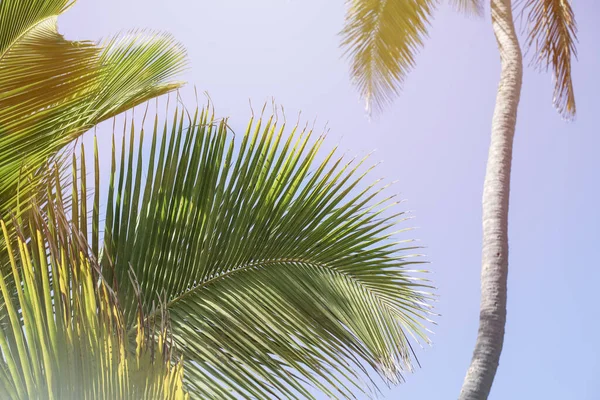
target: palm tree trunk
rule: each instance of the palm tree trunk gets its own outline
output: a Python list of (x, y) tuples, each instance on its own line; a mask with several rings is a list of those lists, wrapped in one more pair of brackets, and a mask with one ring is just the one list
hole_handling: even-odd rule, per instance
[(498, 43), (502, 69), (492, 124), (492, 132), (483, 193), (483, 235), (480, 318), (477, 340), (471, 363), (466, 375), (460, 395), (460, 400), (483, 400), (488, 398), (498, 365), (504, 338), (506, 315), (508, 263), (508, 216), (511, 166), (513, 142), (522, 81), (522, 55), (515, 30), (510, 0), (491, 0), (492, 20), (493, 29)]

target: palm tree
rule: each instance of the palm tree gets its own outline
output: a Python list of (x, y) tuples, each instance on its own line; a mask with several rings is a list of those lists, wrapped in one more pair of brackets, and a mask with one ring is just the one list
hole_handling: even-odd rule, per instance
[(369, 168), (331, 152), (319, 153), (325, 137), (297, 127), (288, 130), (274, 118), (251, 120), (245, 133), (234, 134), (225, 119), (217, 119), (210, 108), (176, 109), (166, 121), (155, 116), (151, 130), (136, 118), (125, 124), (119, 146), (114, 131), (107, 198), (100, 199), (101, 158), (96, 145), (90, 169), (83, 146), (78, 157), (66, 147), (95, 124), (179, 85), (169, 81), (183, 67), (184, 51), (167, 36), (132, 37), (111, 40), (102, 45), (66, 42), (55, 30), (55, 17), (73, 2), (65, 0), (5, 1), (0, 2), (0, 88), (0, 157), (2, 241), (0, 248), (0, 387), (12, 398), (154, 398), (314, 398), (309, 386), (333, 398), (354, 398), (356, 392), (375, 389), (374, 375), (396, 383), (415, 361), (412, 344), (428, 340), (424, 333), (430, 312), (430, 286), (415, 268), (420, 264), (411, 241), (399, 241), (394, 230), (405, 214), (389, 210), (395, 203), (376, 182), (363, 186)]
[[(506, 299), (508, 264), (508, 231), (507, 227), (512, 150), (521, 85), (523, 64), (521, 49), (515, 29), (512, 0), (491, 0), (492, 27), (498, 43), (502, 69), (492, 124), (492, 134), (483, 193), (483, 235), (480, 324), (474, 354), (461, 391), (460, 399), (484, 399), (488, 397), (498, 365), (503, 342), (506, 313)], [(424, 36), (436, 4), (434, 0), (349, 0), (342, 45), (351, 59), (351, 74), (361, 94), (366, 100), (368, 109), (380, 110), (398, 94), (409, 70), (414, 67), (414, 54), (422, 47)], [(575, 104), (571, 73), (571, 58), (575, 56), (576, 28), (574, 17), (569, 0), (527, 0), (522, 3), (528, 22), (527, 46), (534, 49), (534, 64), (541, 68), (551, 67), (554, 71), (555, 85), (554, 103), (562, 115), (568, 118), (575, 115)], [(462, 10), (481, 13), (483, 4), (481, 0), (455, 0), (456, 5)]]

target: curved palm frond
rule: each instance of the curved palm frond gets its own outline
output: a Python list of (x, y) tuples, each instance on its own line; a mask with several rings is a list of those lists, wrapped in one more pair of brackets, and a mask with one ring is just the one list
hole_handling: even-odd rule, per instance
[(150, 99), (179, 88), (184, 82), (171, 80), (183, 71), (186, 65), (186, 52), (183, 46), (175, 41), (171, 34), (142, 30), (129, 32), (112, 37), (100, 45), (102, 52), (99, 59), (103, 72), (102, 78), (92, 90), (94, 94), (94, 103), (89, 106), (94, 112), (89, 125), (93, 125), (129, 109)]
[(555, 86), (553, 102), (560, 114), (566, 118), (573, 118), (576, 113), (575, 97), (571, 73), (572, 69), (572, 59), (577, 57), (576, 45), (577, 41), (577, 27), (574, 14), (569, 0), (525, 0), (524, 9), (527, 13), (528, 30), (527, 47), (534, 49), (534, 65), (542, 69), (552, 68), (554, 75)]
[[(134, 330), (137, 297), (128, 277), (130, 268), (135, 274), (147, 308), (155, 292), (160, 294), (170, 315), (175, 340), (186, 361), (186, 385), (192, 395), (201, 398), (313, 398), (306, 385), (313, 386), (333, 398), (355, 398), (354, 393), (372, 386), (359, 380), (375, 371), (388, 381), (398, 382), (403, 371), (411, 370), (414, 357), (409, 336), (427, 341), (424, 324), (429, 310), (429, 286), (410, 269), (417, 264), (406, 252), (417, 248), (408, 242), (395, 241), (392, 231), (402, 214), (388, 215), (391, 198), (377, 200), (381, 190), (372, 185), (360, 190), (364, 175), (358, 167), (329, 152), (321, 163), (314, 163), (324, 138), (311, 141), (312, 132), (295, 128), (289, 136), (274, 120), (251, 122), (240, 143), (235, 144), (225, 121), (217, 122), (208, 109), (197, 110), (188, 122), (184, 112), (177, 112), (172, 123), (161, 126), (155, 118), (150, 151), (143, 151), (143, 130), (138, 137), (132, 124), (130, 139), (122, 141), (120, 161), (114, 146), (101, 260), (104, 277), (116, 287), (129, 326)], [(161, 319), (159, 315), (146, 311), (147, 320)]]
[(4, 0), (0, 6), (0, 20), (5, 21), (0, 26), (0, 56), (4, 54), (16, 40), (41, 21), (54, 17), (62, 13), (72, 6), (75, 0), (32, 0), (25, 2), (17, 0)]
[[(129, 343), (125, 322), (115, 295), (102, 279), (97, 279), (100, 268), (88, 248), (84, 236), (69, 223), (59, 200), (48, 207), (49, 214), (45, 215), (36, 207), (30, 207), (27, 226), (0, 223), (7, 246), (3, 250), (10, 261), (11, 274), (0, 273), (0, 312), (4, 317), (0, 323), (0, 390), (4, 399), (82, 399), (87, 398), (138, 399), (142, 398), (183, 399), (189, 397), (183, 388), (183, 363), (171, 358), (172, 348), (168, 341), (167, 325), (157, 326), (138, 324), (135, 344)], [(16, 229), (17, 235), (10, 234), (8, 229)]]
[[(0, 4), (0, 155), (0, 213), (5, 219), (15, 208), (15, 195), (24, 166), (30, 171), (35, 171), (67, 144), (94, 125), (150, 98), (177, 88), (181, 83), (171, 81), (185, 66), (185, 51), (167, 35), (141, 35), (137, 33), (120, 40), (114, 39), (101, 46), (88, 42), (74, 42), (66, 40), (57, 32), (56, 19), (74, 1), (62, 0), (3, 0)], [(21, 191), (35, 191), (34, 185), (40, 181), (33, 179), (30, 184), (21, 185)]]
[[(367, 111), (370, 112), (373, 107), (377, 111), (385, 106), (399, 93), (405, 77), (415, 64), (415, 54), (423, 47), (423, 38), (426, 34), (430, 18), (437, 2), (432, 0), (348, 0), (345, 26), (341, 33), (343, 37), (341, 46), (345, 49), (345, 54), (351, 61), (351, 75), (362, 96), (366, 101)], [(459, 4), (467, 4), (461, 0)]]

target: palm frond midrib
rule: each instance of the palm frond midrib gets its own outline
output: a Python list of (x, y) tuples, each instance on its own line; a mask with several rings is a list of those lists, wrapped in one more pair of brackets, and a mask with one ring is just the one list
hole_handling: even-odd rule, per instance
[[(240, 273), (248, 272), (253, 269), (259, 269), (279, 264), (300, 264), (338, 274), (351, 281), (361, 288), (382, 307), (389, 310), (393, 310), (395, 305), (378, 292), (366, 282), (360, 279), (357, 275), (353, 274), (349, 271), (342, 271), (340, 268), (325, 262), (308, 258), (297, 257), (293, 258), (281, 257), (283, 258), (277, 258), (256, 260), (228, 269), (223, 273), (208, 279), (191, 287), (186, 288), (166, 302), (164, 306), (168, 310), (172, 308), (178, 303), (196, 294), (210, 286)], [(427, 293), (418, 299), (412, 299), (413, 308), (416, 304), (422, 313), (426, 308), (420, 305), (427, 299)], [(160, 310), (149, 312), (145, 317), (147, 321), (151, 320), (157, 315)], [(418, 311), (408, 309), (413, 315), (418, 316)], [(135, 327), (135, 326), (130, 329), (130, 334)]]

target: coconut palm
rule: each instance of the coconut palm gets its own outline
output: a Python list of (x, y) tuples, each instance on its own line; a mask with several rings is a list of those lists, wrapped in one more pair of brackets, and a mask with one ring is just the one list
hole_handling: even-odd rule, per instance
[[(183, 65), (184, 51), (167, 36), (151, 35), (142, 39), (137, 34), (100, 44), (67, 42), (56, 32), (55, 17), (73, 2), (65, 0), (0, 1), (0, 121), (0, 165), (3, 239), (0, 248), (0, 384), (10, 398), (182, 398), (313, 398), (315, 389), (332, 398), (354, 398), (357, 392), (374, 390), (378, 375), (386, 382), (398, 382), (415, 361), (412, 345), (427, 340), (425, 329), (430, 308), (430, 287), (415, 269), (423, 262), (411, 257), (417, 249), (412, 242), (399, 240), (395, 231), (405, 214), (389, 209), (396, 204), (377, 181), (365, 186), (364, 179), (370, 169), (335, 152), (320, 153), (324, 138), (298, 126), (288, 130), (274, 118), (251, 120), (245, 132), (234, 134), (225, 119), (217, 119), (210, 108), (176, 109), (166, 121), (155, 116), (152, 126), (134, 118), (124, 125), (122, 139), (113, 132), (113, 151), (101, 157), (96, 146), (89, 166), (83, 146), (77, 156), (65, 148), (97, 123), (179, 85), (170, 81)], [(100, 171), (110, 171), (108, 188), (100, 188)]]
[[(511, 0), (490, 0), (492, 27), (497, 40), (502, 69), (492, 124), (492, 134), (483, 193), (483, 238), (480, 324), (474, 354), (460, 395), (460, 399), (485, 399), (489, 394), (498, 365), (503, 342), (506, 313), (506, 298), (508, 263), (508, 232), (507, 228), (512, 150), (521, 85), (523, 65), (521, 48), (515, 28), (513, 9), (514, 5)], [(437, 2), (432, 0), (349, 0), (342, 45), (350, 59), (352, 77), (362, 96), (366, 99), (367, 109), (379, 111), (397, 95), (409, 70), (414, 67), (416, 52), (420, 49)], [(526, 0), (521, 3), (528, 22), (526, 44), (533, 49), (534, 65), (544, 69), (553, 68), (555, 83), (554, 104), (565, 118), (575, 116), (575, 104), (571, 72), (572, 57), (576, 56), (576, 27), (573, 13), (569, 0)], [(479, 0), (455, 0), (455, 4), (462, 10), (479, 13), (483, 10), (483, 2)]]

